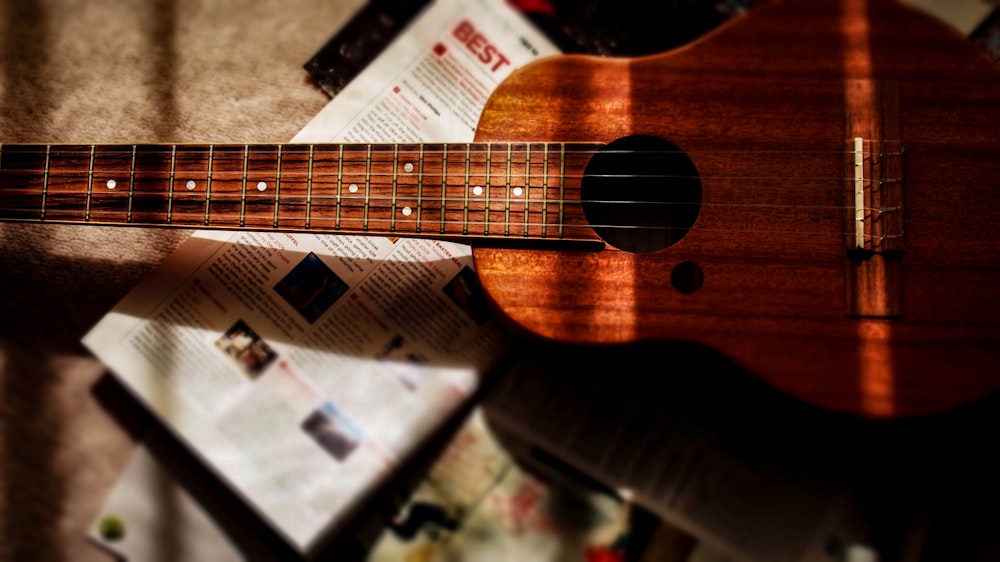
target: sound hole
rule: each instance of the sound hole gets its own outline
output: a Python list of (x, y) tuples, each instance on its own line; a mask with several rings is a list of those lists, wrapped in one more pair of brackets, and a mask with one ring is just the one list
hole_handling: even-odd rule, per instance
[(682, 239), (692, 227), (699, 213), (702, 195), (701, 185), (697, 170), (689, 157), (673, 143), (657, 137), (637, 135), (622, 138), (607, 144), (588, 162), (581, 187), (581, 196), (584, 212), (590, 224), (604, 241), (618, 249), (636, 253), (650, 253), (667, 248)]

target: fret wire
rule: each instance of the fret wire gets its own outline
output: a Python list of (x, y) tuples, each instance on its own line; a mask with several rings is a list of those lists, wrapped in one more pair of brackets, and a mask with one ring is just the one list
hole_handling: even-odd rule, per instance
[(241, 228), (245, 226), (246, 198), (247, 186), (248, 164), (249, 144), (244, 144), (243, 165), (243, 169), (241, 190), (240, 213), (239, 225)]
[(93, 181), (94, 169), (94, 161), (96, 146), (91, 144), (89, 159), (87, 191), (86, 195), (84, 215), (84, 221), (89, 223), (91, 212), (91, 205)]
[(173, 209), (174, 187), (176, 163), (176, 152), (177, 146), (172, 144), (168, 187), (167, 216), (166, 223), (171, 224), (173, 220)]
[(366, 154), (365, 188), (363, 222), (363, 230), (368, 232), (369, 218), (370, 186), (371, 159), (372, 145), (368, 143)]
[(211, 194), (214, 157), (214, 145), (209, 145), (208, 168), (207, 173), (205, 202), (204, 225), (208, 226), (210, 222)]
[(440, 224), (439, 230), (441, 234), (445, 234), (445, 225), (446, 207), (445, 202), (446, 198), (447, 176), (448, 154), (448, 144), (444, 144), (442, 150), (442, 170), (440, 212), (440, 216), (439, 220)]
[(306, 213), (305, 222), (305, 228), (308, 229), (311, 227), (311, 212), (312, 198), (313, 176), (314, 150), (315, 145), (310, 143), (308, 154), (307, 177)]
[(45, 164), (43, 176), (42, 205), (40, 220), (45, 221), (46, 217), (47, 197), (49, 179), (50, 163), (51, 145), (46, 145)]
[(508, 142), (507, 144), (506, 163), (506, 172), (505, 176), (506, 180), (505, 192), (504, 233), (505, 236), (509, 235), (510, 219), (511, 189), (511, 164), (512, 144)]
[(339, 230), (341, 226), (342, 192), (343, 182), (343, 145), (339, 145), (338, 151), (337, 179), (335, 201), (336, 201), (335, 216), (335, 230)]
[(564, 179), (565, 173), (565, 143), (560, 143), (560, 166), (559, 189), (559, 224), (558, 235), (561, 239), (564, 235), (564, 227), (563, 223), (564, 219), (564, 195), (565, 183)]
[(273, 228), (277, 229), (279, 225), (279, 217), (281, 177), (282, 151), (283, 144), (277, 144), (276, 165), (275, 199), (274, 203), (273, 222)]
[(129, 187), (126, 218), (126, 223), (131, 223), (133, 215), (134, 186), (136, 161), (137, 145), (132, 145), (131, 158), (129, 176)]
[(415, 229), (417, 233), (421, 233), (422, 207), (422, 195), (423, 185), (424, 163), (424, 149), (423, 144), (419, 145), (418, 162), (417, 193), (417, 213)]
[(484, 211), (484, 235), (488, 235), (489, 223), (489, 209), (491, 180), (492, 162), (492, 154), (491, 152), (492, 144), (487, 144), (487, 153), (485, 175), (485, 188)]
[(390, 232), (395, 232), (396, 209), (397, 203), (397, 185), (398, 163), (398, 145), (393, 145), (393, 162), (391, 196), (391, 198)]
[(468, 230), (469, 202), (470, 181), (469, 173), (470, 175), (470, 162), (471, 144), (466, 143), (465, 164), (465, 172), (464, 183), (465, 187), (464, 204), (463, 235), (468, 235)]
[(528, 236), (529, 232), (528, 222), (529, 218), (530, 188), (530, 174), (531, 152), (531, 142), (526, 143), (525, 156), (525, 181), (523, 205), (524, 205), (524, 236)]
[(541, 235), (544, 239), (547, 235), (548, 195), (549, 182), (548, 177), (549, 158), (548, 154), (549, 148), (549, 143), (543, 143), (543, 196), (542, 219), (542, 228)]

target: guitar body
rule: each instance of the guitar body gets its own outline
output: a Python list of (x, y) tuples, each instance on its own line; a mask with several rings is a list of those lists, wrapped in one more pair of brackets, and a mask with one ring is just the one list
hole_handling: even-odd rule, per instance
[[(682, 340), (709, 346), (777, 388), (821, 407), (875, 417), (907, 416), (950, 409), (994, 390), (1000, 377), (1000, 158), (996, 154), (1000, 124), (1000, 71), (994, 62), (957, 32), (922, 13), (887, 0), (830, 2), (772, 0), (679, 50), (633, 60), (570, 56), (542, 60), (517, 71), (494, 93), (479, 123), (476, 141), (525, 141), (608, 142), (638, 134), (666, 139), (688, 154), (700, 177), (700, 206), (697, 218), (682, 238), (658, 251), (552, 251), (476, 248), (473, 255), (486, 293), (510, 325), (544, 338), (578, 344), (610, 344), (650, 340)], [(891, 246), (884, 251), (852, 253), (856, 177), (849, 145), (854, 136), (873, 140), (871, 154), (891, 163), (864, 180), (871, 189), (895, 190), (900, 200), (884, 209), (902, 208), (901, 223), (890, 229)], [(688, 376), (698, 368), (666, 356), (661, 370), (668, 376)]]

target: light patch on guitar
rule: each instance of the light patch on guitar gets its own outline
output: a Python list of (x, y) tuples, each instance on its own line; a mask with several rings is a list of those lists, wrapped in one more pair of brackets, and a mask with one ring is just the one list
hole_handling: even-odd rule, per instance
[(267, 183), (263, 181), (261, 181), (257, 183), (257, 190), (262, 192), (267, 190)]
[(888, 418), (896, 413), (895, 379), (893, 375), (894, 368), (892, 352), (890, 347), (891, 327), (887, 321), (871, 320), (862, 320), (858, 325), (859, 348), (858, 352), (859, 370), (859, 389), (861, 396), (861, 409), (869, 416), (880, 418)]
[(190, 190), (194, 190), (196, 187), (196, 182), (193, 180), (188, 180), (185, 185), (186, 189), (190, 191)]
[(116, 180), (112, 179), (108, 179), (110, 180), (107, 180), (106, 185), (109, 190), (113, 190), (115, 189), (117, 184)]
[(870, 79), (873, 75), (873, 64), (871, 50), (869, 21), (867, 15), (867, 0), (848, 0), (843, 3), (843, 11), (841, 15), (841, 30), (846, 46), (844, 61), (845, 74), (856, 79)]

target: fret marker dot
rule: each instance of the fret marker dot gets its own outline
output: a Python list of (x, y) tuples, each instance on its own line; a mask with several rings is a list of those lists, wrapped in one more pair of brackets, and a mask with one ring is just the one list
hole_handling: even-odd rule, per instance
[(412, 214), (412, 210), (410, 206), (406, 206), (402, 208), (402, 214), (405, 216), (409, 216)]
[(106, 184), (108, 189), (111, 190), (115, 189), (116, 185), (117, 185), (115, 180), (113, 179), (109, 179)]
[(477, 196), (482, 195), (483, 193), (483, 188), (480, 186), (475, 186), (473, 189), (473, 194)]
[(263, 181), (259, 181), (261, 182), (258, 182), (256, 188), (257, 186), (258, 191), (265, 191), (267, 188), (267, 183)]
[(513, 190), (513, 194), (516, 196), (520, 197), (523, 193), (523, 189), (520, 187), (514, 187)]
[(357, 184), (355, 183), (353, 183), (349, 185), (349, 188), (348, 188), (351, 193), (356, 193), (358, 190), (359, 189)]
[(409, 162), (408, 162), (404, 164), (404, 171), (408, 173), (413, 172), (414, 168), (413, 164)]
[(194, 190), (196, 186), (196, 182), (192, 180), (188, 180), (185, 186), (187, 190)]

